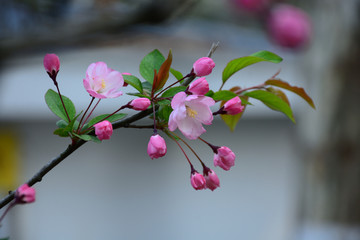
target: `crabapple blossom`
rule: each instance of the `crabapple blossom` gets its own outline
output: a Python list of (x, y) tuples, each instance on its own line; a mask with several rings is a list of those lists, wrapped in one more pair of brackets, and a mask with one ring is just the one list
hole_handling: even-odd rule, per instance
[(231, 115), (235, 115), (242, 112), (244, 110), (244, 106), (241, 105), (241, 99), (237, 96), (227, 101), (224, 105), (224, 109), (223, 109), (226, 113), (227, 114)]
[(89, 65), (86, 72), (86, 77), (83, 81), (84, 86), (87, 92), (93, 97), (102, 99), (105, 98), (113, 98), (121, 96), (122, 92), (120, 90), (124, 83), (124, 81), (121, 73), (110, 68), (108, 68), (106, 63), (102, 62), (97, 62)]
[(174, 131), (177, 127), (183, 134), (183, 135), (189, 139), (196, 139), (202, 134), (207, 131), (203, 128), (202, 124), (208, 125), (212, 124), (213, 116), (210, 107), (216, 103), (212, 98), (204, 96), (193, 95), (187, 96), (185, 92), (178, 92), (173, 98), (171, 104), (173, 110), (170, 115), (168, 125), (169, 130)]
[(104, 121), (97, 123), (94, 125), (95, 131), (96, 136), (100, 139), (98, 140), (105, 140), (110, 139), (111, 136), (113, 132), (113, 127), (111, 123), (109, 121), (105, 120)]
[(141, 111), (145, 110), (150, 106), (151, 102), (148, 98), (139, 98), (132, 100), (130, 104), (128, 105), (130, 105), (132, 109), (136, 110)]
[(211, 70), (215, 67), (215, 63), (214, 62), (211, 58), (207, 57), (203, 57), (199, 59), (193, 64), (193, 70), (196, 75), (200, 77), (208, 75), (213, 71)]
[(214, 165), (217, 166), (218, 166), (227, 171), (230, 170), (231, 167), (234, 166), (235, 162), (235, 155), (231, 150), (231, 149), (225, 146), (221, 146), (223, 147), (218, 147), (214, 152)]
[(31, 203), (35, 201), (35, 196), (36, 192), (34, 188), (28, 186), (28, 184), (23, 184), (16, 190), (15, 195), (15, 202), (18, 203), (22, 204), (27, 203)]
[(206, 189), (206, 181), (203, 175), (202, 175), (195, 170), (194, 169), (191, 173), (190, 181), (192, 186), (195, 190), (199, 190)]
[(209, 85), (205, 77), (200, 77), (202, 78), (199, 78), (190, 84), (187, 90), (187, 92), (188, 92), (195, 95), (205, 95), (209, 90)]
[(219, 179), (217, 175), (213, 170), (208, 168), (204, 168), (203, 174), (205, 178), (206, 182), (206, 187), (213, 191), (218, 187), (220, 187), (220, 183)]
[(308, 43), (311, 37), (311, 23), (309, 18), (307, 14), (302, 10), (298, 8), (291, 5), (285, 4), (281, 4), (272, 9), (267, 24), (267, 28), (270, 36), (273, 41), (281, 46), (291, 48), (298, 48), (303, 46)]
[(167, 147), (164, 139), (158, 134), (151, 136), (148, 144), (147, 151), (147, 152), (151, 159), (163, 157), (167, 152)]
[(50, 77), (54, 82), (56, 81), (56, 77), (60, 67), (60, 62), (59, 57), (55, 54), (46, 54), (44, 57), (43, 64), (46, 71)]

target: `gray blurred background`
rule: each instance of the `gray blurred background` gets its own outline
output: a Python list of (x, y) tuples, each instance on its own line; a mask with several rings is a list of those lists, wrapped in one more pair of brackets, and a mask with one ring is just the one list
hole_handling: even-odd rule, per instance
[[(300, 97), (288, 93), (297, 123), (293, 123), (280, 113), (271, 111), (254, 100), (254, 106), (249, 106), (234, 132), (230, 132), (218, 117), (202, 136), (212, 144), (229, 146), (237, 156), (235, 166), (228, 172), (215, 168), (222, 186), (213, 192), (193, 190), (189, 181), (190, 170), (185, 158), (175, 144), (167, 138), (168, 154), (163, 158), (151, 160), (145, 151), (152, 130), (122, 129), (115, 131), (112, 139), (101, 144), (87, 143), (47, 175), (41, 183), (36, 184), (37, 198), (35, 203), (14, 208), (6, 218), (0, 230), (0, 238), (8, 236), (16, 240), (35, 239), (39, 240), (88, 239), (154, 239), (158, 240), (209, 239), (288, 240), (360, 240), (360, 74), (358, 70), (360, 57), (360, 6), (357, 0), (287, 1), (304, 9), (311, 17), (313, 24), (312, 41), (306, 49), (293, 51), (271, 44), (260, 20), (252, 15), (238, 9), (228, 0), (179, 1), (151, 0), (71, 0), (61, 1), (39, 0), (0, 0), (0, 191), (2, 196), (27, 180), (46, 163), (65, 149), (70, 141), (53, 135), (57, 118), (48, 110), (43, 97), (48, 88), (54, 88), (42, 65), (43, 56), (47, 53), (56, 53), (60, 58), (61, 64), (58, 80), (62, 93), (72, 99), (79, 112), (91, 101), (82, 84), (87, 66), (92, 62), (105, 61), (111, 68), (139, 76), (138, 65), (145, 55), (157, 47), (165, 56), (171, 47), (174, 56), (173, 67), (185, 74), (189, 72), (195, 60), (206, 55), (213, 42), (221, 42), (213, 57), (216, 64), (212, 75), (207, 78), (213, 90), (220, 86), (222, 70), (230, 60), (261, 50), (273, 51), (285, 59), (281, 64), (261, 63), (247, 68), (234, 76), (225, 86), (249, 87), (263, 82), (281, 69), (279, 77), (297, 86), (304, 87), (314, 101), (317, 109), (313, 110)], [(96, 113), (110, 112), (131, 99), (130, 95), (102, 101)], [(207, 165), (212, 166), (213, 152), (199, 141), (189, 141)], [(195, 158), (189, 153), (197, 169), (201, 169)], [(132, 92), (130, 86), (125, 91)]]

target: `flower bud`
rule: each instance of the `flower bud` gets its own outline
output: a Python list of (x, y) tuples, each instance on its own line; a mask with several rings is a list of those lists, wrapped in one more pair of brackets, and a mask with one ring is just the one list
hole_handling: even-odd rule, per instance
[(140, 111), (146, 110), (150, 105), (151, 103), (149, 99), (147, 98), (139, 98), (132, 100), (130, 104), (128, 105), (130, 105), (132, 109)]
[(31, 203), (35, 201), (35, 196), (36, 192), (34, 188), (30, 187), (26, 184), (23, 184), (16, 190), (15, 195), (15, 202), (18, 203), (22, 204), (27, 203)]
[(109, 121), (105, 120), (103, 121), (98, 123), (94, 125), (95, 129), (95, 133), (99, 140), (104, 140), (110, 139), (111, 136), (113, 132), (113, 127), (111, 123)]
[(300, 9), (290, 5), (284, 4), (280, 4), (271, 11), (267, 24), (268, 31), (271, 38), (275, 43), (281, 46), (291, 48), (298, 48), (306, 45), (309, 41), (311, 37), (311, 24), (310, 20), (308, 16), (305, 12)]
[(152, 136), (151, 137), (148, 144), (147, 151), (147, 152), (151, 159), (163, 157), (166, 154), (167, 150), (166, 144), (164, 139), (158, 134)]
[(226, 113), (227, 114), (231, 115), (235, 115), (242, 112), (244, 110), (244, 106), (241, 105), (241, 99), (237, 96), (236, 96), (225, 103), (223, 107), (225, 108), (223, 109)]
[(220, 182), (218, 177), (215, 172), (212, 169), (206, 168), (205, 167), (203, 172), (206, 182), (206, 187), (213, 191), (218, 187), (220, 187)]
[(196, 75), (200, 77), (208, 75), (213, 71), (211, 70), (215, 67), (215, 63), (214, 62), (211, 58), (207, 57), (203, 57), (199, 59), (193, 64), (193, 70)]
[(206, 181), (203, 175), (199, 174), (196, 170), (192, 170), (190, 179), (192, 187), (196, 190), (199, 190), (206, 189)]
[(209, 85), (205, 77), (200, 77), (202, 78), (199, 78), (190, 84), (188, 90), (186, 91), (192, 93), (190, 94), (199, 95), (205, 95), (209, 90)]
[(214, 155), (214, 165), (217, 166), (218, 166), (227, 171), (230, 170), (231, 167), (234, 166), (235, 162), (235, 155), (228, 147), (224, 146), (217, 148)]
[(60, 62), (59, 57), (55, 54), (46, 54), (43, 61), (43, 64), (46, 71), (50, 77), (54, 82), (56, 81), (56, 77), (60, 67)]

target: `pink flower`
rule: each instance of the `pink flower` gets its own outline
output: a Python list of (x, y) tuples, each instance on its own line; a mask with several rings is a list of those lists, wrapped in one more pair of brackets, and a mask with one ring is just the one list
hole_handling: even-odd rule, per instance
[(311, 24), (310, 20), (308, 16), (305, 12), (300, 9), (290, 5), (284, 4), (280, 4), (272, 10), (269, 18), (267, 24), (268, 31), (270, 36), (273, 41), (281, 46), (291, 48), (298, 48), (303, 46), (308, 43), (311, 37)]
[(167, 150), (166, 144), (164, 139), (158, 134), (152, 136), (151, 137), (148, 144), (147, 151), (147, 152), (151, 159), (163, 157), (166, 154)]
[(222, 168), (227, 171), (230, 170), (231, 167), (234, 166), (235, 162), (235, 155), (228, 147), (224, 146), (217, 148), (214, 155), (214, 165)]
[(212, 70), (215, 66), (215, 64), (213, 60), (211, 58), (207, 57), (203, 57), (199, 59), (193, 64), (193, 69), (195, 74), (200, 77), (208, 75), (212, 72)]
[(241, 105), (241, 99), (237, 96), (236, 96), (225, 103), (223, 107), (224, 107), (224, 111), (226, 111), (226, 114), (233, 115), (235, 115), (242, 112), (244, 110), (244, 106)]
[(35, 196), (36, 192), (34, 188), (30, 187), (26, 184), (23, 184), (16, 190), (15, 195), (15, 199), (16, 203), (20, 203), (22, 204), (27, 203), (31, 203), (35, 201)]
[(194, 170), (191, 172), (191, 176), (190, 179), (192, 187), (196, 190), (199, 190), (206, 189), (206, 181), (203, 175), (199, 174), (196, 170)]
[(243, 8), (243, 9), (253, 13), (258, 13), (266, 9), (270, 4), (269, 3), (273, 0), (233, 0), (233, 2), (241, 8)]
[(124, 81), (121, 73), (118, 72), (107, 67), (106, 63), (102, 62), (99, 62), (90, 64), (86, 72), (86, 77), (83, 81), (84, 86), (86, 90), (91, 96), (102, 99), (103, 98), (113, 98), (121, 96), (122, 92), (120, 90), (124, 83)]
[(110, 139), (111, 136), (113, 132), (113, 127), (111, 123), (109, 121), (105, 120), (103, 121), (98, 123), (94, 125), (95, 129), (95, 133), (99, 140), (104, 140)]
[(149, 99), (147, 98), (139, 98), (132, 100), (130, 104), (129, 104), (132, 108), (132, 109), (140, 111), (146, 110), (150, 105), (151, 103)]
[(203, 172), (206, 182), (206, 186), (212, 191), (213, 191), (218, 187), (220, 187), (220, 182), (218, 177), (215, 172), (212, 169), (206, 168), (205, 167)]
[(199, 78), (190, 84), (188, 90), (186, 90), (192, 94), (197, 95), (205, 95), (209, 90), (209, 85), (205, 77), (201, 77), (203, 78)]
[(197, 139), (202, 133), (206, 132), (202, 125), (203, 124), (209, 125), (212, 124), (213, 116), (210, 107), (216, 103), (212, 98), (204, 96), (193, 95), (187, 96), (185, 92), (178, 92), (173, 98), (171, 104), (173, 110), (169, 118), (168, 127), (170, 131), (174, 131), (177, 127), (188, 139)]
[(59, 57), (55, 54), (46, 54), (43, 61), (43, 64), (46, 71), (52, 80), (56, 81), (56, 77), (60, 67), (60, 62)]

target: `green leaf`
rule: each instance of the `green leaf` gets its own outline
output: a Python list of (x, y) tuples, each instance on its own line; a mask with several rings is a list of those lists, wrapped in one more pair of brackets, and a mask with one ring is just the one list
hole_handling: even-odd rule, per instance
[[(241, 99), (242, 102), (241, 105), (244, 106), (244, 111), (243, 111), (240, 113), (235, 115), (221, 114), (220, 116), (224, 122), (230, 129), (232, 131), (234, 131), (240, 119), (245, 111), (247, 104), (244, 103), (247, 102), (248, 98), (247, 96), (242, 96)], [(226, 102), (227, 101), (222, 101), (220, 106), (222, 107)]]
[(172, 68), (171, 67), (170, 71), (173, 76), (179, 81), (179, 80), (183, 79), (183, 77), (182, 73)]
[(279, 79), (270, 79), (265, 82), (265, 84), (279, 87), (290, 91), (298, 95), (304, 99), (311, 107), (315, 109), (315, 106), (313, 101), (303, 88), (292, 86), (288, 83)]
[(170, 105), (171, 103), (171, 101), (166, 99), (162, 100), (161, 100), (157, 102), (157, 104), (162, 105)]
[(143, 93), (143, 88), (140, 80), (136, 77), (132, 75), (123, 75), (124, 81), (133, 87), (141, 93)]
[(97, 143), (101, 143), (101, 139), (100, 141), (96, 136), (84, 134), (80, 135), (76, 134), (72, 134), (75, 136), (85, 141), (92, 141)]
[(142, 82), (143, 90), (143, 94), (150, 96), (152, 88), (152, 84), (148, 82)]
[(177, 94), (177, 93), (182, 92), (186, 90), (186, 87), (184, 86), (175, 86), (177, 87), (173, 87), (165, 91), (161, 96), (161, 97), (165, 98), (172, 97)]
[(9, 237), (5, 238), (0, 238), (0, 240), (9, 240), (11, 238)]
[(139, 93), (127, 93), (127, 95), (140, 97), (143, 98), (149, 98), (149, 99), (151, 98), (147, 95), (146, 95)]
[(173, 110), (170, 105), (161, 105), (157, 113), (157, 118), (166, 122), (168, 122), (169, 118), (170, 115)]
[(283, 100), (275, 94), (267, 91), (265, 90), (255, 90), (253, 91), (244, 93), (244, 95), (261, 101), (267, 106), (274, 110), (282, 112), (287, 116), (295, 123), (295, 119), (294, 119), (292, 111), (289, 105)]
[[(111, 114), (102, 114), (104, 115), (100, 115), (90, 120), (87, 125), (89, 126), (87, 127), (90, 127), (97, 123), (101, 121), (105, 118)], [(108, 122), (113, 122), (121, 119), (125, 117), (128, 114), (121, 113), (117, 113), (119, 114), (115, 114), (111, 116), (104, 120), (110, 121)]]
[[(51, 111), (56, 115), (67, 122), (69, 122), (64, 108), (58, 93), (51, 89), (50, 89), (46, 92), (45, 97), (45, 99), (46, 103)], [(68, 98), (62, 95), (62, 98), (65, 106), (69, 115), (70, 119), (74, 119), (76, 112), (75, 107), (71, 100)]]
[(154, 69), (158, 72), (162, 64), (165, 60), (164, 56), (163, 56), (159, 50), (155, 49), (143, 58), (140, 64), (139, 69), (140, 73), (144, 79), (148, 81), (152, 85), (154, 77)]
[(57, 121), (56, 124), (59, 128), (64, 128), (69, 124), (67, 122), (61, 119), (62, 120)]
[(57, 129), (52, 133), (61, 137), (67, 137), (71, 136), (69, 134), (69, 130), (66, 128), (59, 128)]
[(205, 95), (205, 96), (212, 97), (213, 97), (214, 93), (214, 91), (213, 90), (209, 90)]
[(222, 78), (223, 83), (224, 83), (234, 74), (240, 70), (248, 66), (259, 62), (266, 61), (274, 63), (280, 63), (282, 60), (282, 58), (275, 54), (271, 52), (267, 51), (259, 51), (249, 56), (241, 57), (230, 61), (224, 69), (223, 71)]
[(61, 137), (66, 137), (71, 136), (73, 130), (76, 129), (79, 123), (79, 122), (75, 120), (80, 116), (81, 113), (80, 113), (76, 116), (75, 116), (69, 124), (66, 121), (62, 120), (57, 121), (57, 123), (56, 123), (59, 128), (54, 131), (53, 133)]
[(222, 91), (215, 92), (212, 97), (215, 101), (219, 101), (223, 100), (227, 101), (237, 96), (237, 94), (231, 91), (227, 90), (220, 90)]

